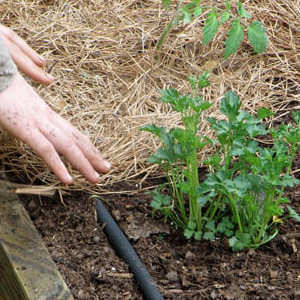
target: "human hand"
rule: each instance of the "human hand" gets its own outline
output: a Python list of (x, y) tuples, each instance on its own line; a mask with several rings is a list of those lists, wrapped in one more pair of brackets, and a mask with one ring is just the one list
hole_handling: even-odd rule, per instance
[(0, 124), (4, 127), (14, 136), (29, 145), (44, 161), (48, 166), (63, 183), (71, 184), (73, 180), (66, 167), (60, 158), (59, 154), (63, 155), (72, 166), (76, 169), (91, 183), (96, 183), (99, 178), (98, 172), (104, 173), (108, 172), (110, 168), (110, 164), (106, 162), (93, 146), (89, 139), (68, 122), (53, 111), (39, 96), (34, 90), (18, 72), (8, 87), (0, 93)]
[(48, 85), (54, 81), (53, 77), (42, 69), (46, 64), (45, 60), (39, 55), (20, 37), (12, 30), (5, 26), (0, 24), (0, 34), (9, 52), (11, 57), (19, 69), (34, 80), (40, 83)]

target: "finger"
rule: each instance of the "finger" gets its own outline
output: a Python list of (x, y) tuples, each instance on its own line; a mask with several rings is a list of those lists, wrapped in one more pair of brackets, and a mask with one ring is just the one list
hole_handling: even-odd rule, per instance
[(106, 161), (103, 158), (98, 151), (93, 145), (89, 138), (80, 132), (76, 129), (75, 131), (73, 128), (72, 135), (77, 142), (77, 144), (80, 149), (89, 161), (96, 171), (103, 173), (107, 173), (110, 169), (111, 165)]
[(91, 183), (96, 183), (99, 179), (99, 174), (95, 171), (93, 167), (77, 145), (75, 143), (71, 143), (69, 147), (65, 147), (59, 151), (61, 155), (63, 155), (74, 168), (78, 171)]
[(22, 52), (27, 56), (36, 64), (41, 67), (43, 67), (46, 65), (46, 61), (35, 51), (19, 36), (12, 30), (8, 28), (4, 29), (6, 33), (5, 35), (8, 40), (12, 43), (19, 47)]
[[(59, 131), (65, 135), (65, 133), (70, 133), (69, 139), (71, 144), (72, 142), (76, 144), (88, 161), (97, 172), (106, 173), (110, 170), (110, 164), (106, 161), (102, 157), (97, 150), (93, 145), (88, 137), (83, 134), (76, 128), (60, 116), (56, 114), (50, 109), (49, 114), (49, 118)], [(49, 129), (52, 125), (44, 125), (41, 130), (45, 136), (55, 144), (56, 142), (53, 138), (53, 136), (49, 136)], [(57, 140), (62, 141), (66, 140), (67, 136), (61, 136), (58, 138), (56, 137)]]
[(8, 49), (12, 58), (19, 69), (34, 80), (40, 83), (48, 85), (52, 83), (53, 81), (53, 77), (45, 72), (45, 71), (38, 66), (15, 45), (13, 44), (9, 44)]
[(72, 166), (84, 176), (88, 181), (92, 183), (96, 183), (99, 179), (99, 175), (94, 169), (92, 165), (78, 146), (76, 140), (70, 133), (74, 130), (70, 124), (64, 120), (62, 120), (66, 123), (62, 130), (56, 125), (61, 121), (61, 117), (53, 112), (50, 108), (46, 107), (47, 110), (44, 115), (51, 119), (51, 115), (53, 115), (54, 122), (55, 126), (50, 120), (42, 120), (37, 123), (38, 128), (41, 132), (51, 143), (58, 153), (64, 156)]
[(43, 159), (45, 163), (63, 183), (68, 184), (72, 184), (73, 180), (71, 176), (68, 172), (67, 169), (63, 163), (53, 145), (46, 139), (42, 133), (37, 130), (33, 130), (30, 134), (22, 139), (26, 143)]

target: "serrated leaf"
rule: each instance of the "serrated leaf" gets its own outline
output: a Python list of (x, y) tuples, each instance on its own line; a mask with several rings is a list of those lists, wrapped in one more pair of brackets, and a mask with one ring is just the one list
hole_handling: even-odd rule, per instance
[(245, 248), (245, 244), (240, 241), (235, 237), (234, 236), (229, 239), (229, 245), (232, 249), (234, 251), (239, 251), (244, 249)]
[(196, 222), (194, 221), (190, 221), (192, 220), (188, 221), (188, 228), (194, 230), (195, 230), (196, 226)]
[(200, 231), (198, 231), (194, 233), (194, 236), (195, 240), (201, 240), (202, 234), (202, 232)]
[(250, 19), (252, 17), (251, 14), (246, 11), (243, 5), (239, 0), (238, 3), (238, 13), (240, 17), (245, 17), (243, 18)]
[(295, 123), (300, 125), (300, 111), (292, 111), (291, 114), (292, 112), (292, 116), (295, 122)]
[(192, 20), (192, 14), (190, 12), (184, 11), (183, 12), (183, 22), (186, 24), (190, 23)]
[(263, 108), (259, 108), (257, 112), (257, 116), (259, 120), (261, 120), (265, 118), (267, 118), (274, 115), (274, 113), (272, 113), (270, 109), (262, 107)]
[(260, 21), (255, 21), (248, 27), (248, 31), (247, 32), (250, 43), (253, 48), (255, 53), (259, 54), (265, 52), (267, 47), (268, 39), (266, 34), (266, 30)]
[(147, 124), (143, 126), (139, 129), (142, 131), (150, 132), (151, 133), (159, 137), (161, 136), (162, 131), (164, 131), (163, 127), (158, 127), (154, 124)]
[(207, 17), (204, 28), (203, 29), (203, 40), (202, 44), (204, 45), (211, 41), (215, 36), (218, 30), (219, 24), (218, 17), (217, 19), (217, 14), (214, 12), (210, 12)]
[(215, 230), (215, 220), (208, 220), (205, 227), (210, 230), (214, 232), (215, 232), (216, 228)]
[[(241, 102), (239, 97), (234, 91), (230, 90), (227, 93), (226, 91), (225, 97), (221, 99), (221, 104), (220, 111), (230, 119), (235, 119), (239, 114), (239, 110), (241, 106)], [(220, 126), (222, 124), (225, 126), (226, 123), (220, 122), (219, 121)]]
[(193, 237), (194, 231), (195, 230), (186, 229), (184, 231), (184, 235), (187, 239), (191, 239), (192, 235)]
[(226, 10), (229, 11), (231, 6), (230, 4), (230, 0), (226, 0), (225, 5)]
[(147, 160), (148, 163), (153, 164), (159, 164), (159, 166), (162, 162), (161, 158), (155, 155), (151, 155)]
[(201, 6), (199, 5), (195, 7), (197, 8), (194, 9), (194, 15), (196, 18), (202, 14), (202, 10), (203, 11)]
[(222, 14), (220, 22), (222, 24), (226, 22), (230, 17), (230, 16), (229, 12), (226, 11)]
[(205, 71), (199, 78), (197, 86), (198, 89), (206, 87), (210, 85), (210, 83), (208, 79), (209, 79), (210, 75), (211, 75), (209, 71)]
[(244, 36), (244, 31), (243, 33), (244, 28), (236, 18), (232, 23), (230, 30), (228, 31), (227, 36), (228, 36), (225, 42), (225, 59), (226, 59), (232, 54), (235, 52), (236, 52), (242, 41)]
[(229, 239), (229, 244), (231, 248), (232, 246), (233, 251), (237, 251), (242, 250), (246, 248), (250, 245), (251, 238), (249, 234), (245, 233), (237, 232), (236, 231), (235, 236), (234, 236)]
[(287, 186), (292, 187), (296, 185), (297, 184), (299, 184), (299, 180), (289, 175), (285, 175), (287, 176), (284, 176), (282, 180), (282, 184), (284, 187)]
[(215, 238), (215, 234), (212, 232), (205, 232), (204, 236), (202, 237), (206, 240), (214, 240)]
[(289, 206), (287, 206), (287, 210), (288, 209), (290, 214), (288, 215), (293, 218), (295, 218), (299, 223), (300, 221), (300, 217), (298, 213), (292, 208)]

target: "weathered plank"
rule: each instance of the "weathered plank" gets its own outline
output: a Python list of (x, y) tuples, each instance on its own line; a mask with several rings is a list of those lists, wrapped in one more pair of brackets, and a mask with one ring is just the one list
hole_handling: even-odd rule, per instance
[(66, 299), (74, 299), (62, 278), (55, 264), (52, 260), (41, 238), (30, 219), (26, 211), (15, 194), (8, 189), (4, 184), (0, 183), (0, 300), (43, 300)]

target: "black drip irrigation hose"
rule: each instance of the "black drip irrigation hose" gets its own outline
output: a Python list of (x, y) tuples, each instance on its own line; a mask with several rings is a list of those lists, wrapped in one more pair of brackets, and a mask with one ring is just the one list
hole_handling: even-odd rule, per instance
[(129, 266), (131, 271), (135, 276), (140, 288), (141, 292), (143, 293), (144, 299), (155, 300), (164, 300), (160, 292), (156, 286), (152, 278), (148, 272), (145, 266), (123, 232), (114, 220), (104, 205), (99, 198), (95, 197), (97, 218), (97, 222), (104, 226), (103, 230), (109, 242), (116, 252)]

